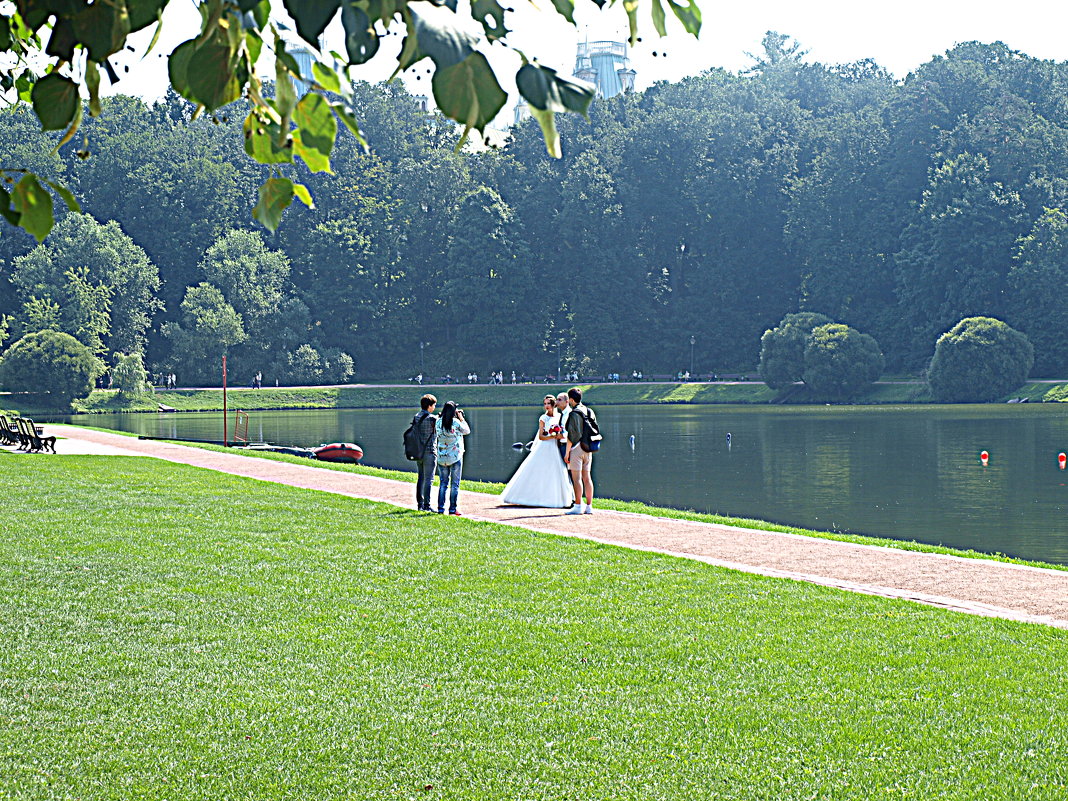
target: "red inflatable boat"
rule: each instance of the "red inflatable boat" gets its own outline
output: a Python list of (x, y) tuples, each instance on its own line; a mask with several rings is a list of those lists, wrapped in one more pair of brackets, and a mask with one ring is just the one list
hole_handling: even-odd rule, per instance
[(311, 449), (316, 459), (337, 462), (357, 462), (363, 457), (363, 450), (359, 445), (351, 443), (330, 443)]

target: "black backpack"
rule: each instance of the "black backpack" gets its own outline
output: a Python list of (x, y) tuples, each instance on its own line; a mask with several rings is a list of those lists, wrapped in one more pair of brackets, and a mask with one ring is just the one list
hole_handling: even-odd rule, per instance
[(405, 455), (408, 460), (419, 460), (423, 459), (430, 440), (433, 436), (433, 432), (425, 440), (420, 436), (419, 431), (420, 424), (425, 417), (429, 416), (429, 412), (424, 411), (416, 414), (412, 421), (411, 425), (404, 431), (403, 438)]
[(579, 445), (582, 450), (588, 452), (598, 451), (603, 438), (599, 430), (599, 427), (595, 419), (588, 414), (579, 413), (582, 423), (581, 435)]

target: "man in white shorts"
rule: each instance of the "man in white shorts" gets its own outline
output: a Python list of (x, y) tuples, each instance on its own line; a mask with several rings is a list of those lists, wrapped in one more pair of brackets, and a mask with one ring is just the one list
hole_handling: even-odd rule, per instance
[(565, 423), (567, 438), (565, 461), (569, 469), (575, 496), (574, 505), (566, 514), (592, 514), (593, 487), (592, 476), (592, 453), (580, 447), (584, 416), (596, 421), (596, 417), (590, 409), (581, 403), (582, 393), (578, 388), (571, 388), (567, 394), (570, 411)]

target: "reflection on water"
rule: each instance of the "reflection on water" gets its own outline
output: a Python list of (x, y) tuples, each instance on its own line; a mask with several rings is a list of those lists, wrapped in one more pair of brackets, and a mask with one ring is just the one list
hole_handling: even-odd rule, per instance
[[(596, 408), (607, 440), (595, 459), (597, 495), (646, 501), (652, 504), (770, 520), (809, 528), (865, 533), (1068, 563), (1068, 545), (1063, 518), (1068, 496), (1068, 474), (1057, 467), (1057, 452), (1068, 449), (1068, 419), (1057, 404), (1026, 406), (797, 407), (628, 406)], [(408, 470), (400, 437), (415, 410), (251, 412), (249, 436), (274, 443), (309, 446), (332, 441), (357, 441), (365, 448), (367, 464)], [(534, 437), (541, 393), (533, 391), (531, 408), (467, 408), (472, 427), (464, 471), (466, 478), (506, 481), (522, 457), (510, 445)], [(221, 439), (222, 413), (203, 414), (101, 415), (74, 417), (71, 421), (164, 437)], [(980, 467), (977, 454), (985, 448), (991, 455), (989, 467)], [(462, 387), (456, 387), (456, 397), (463, 406)]]

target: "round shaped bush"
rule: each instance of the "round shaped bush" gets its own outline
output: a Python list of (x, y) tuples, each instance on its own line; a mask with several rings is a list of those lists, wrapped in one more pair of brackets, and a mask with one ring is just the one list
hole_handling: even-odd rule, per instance
[(1034, 350), (1026, 336), (999, 320), (987, 317), (971, 317), (962, 320), (938, 339), (933, 357), (928, 368), (928, 383), (935, 399), (945, 402), (980, 402), (996, 400), (1024, 383), (1033, 365)]
[(822, 314), (813, 312), (802, 312), (786, 315), (776, 328), (767, 330), (761, 338), (761, 346), (759, 370), (762, 380), (773, 389), (782, 389), (801, 379), (804, 371), (804, 352), (813, 328), (832, 322), (829, 318)]
[(88, 396), (93, 388), (93, 381), (105, 370), (102, 362), (84, 345), (68, 334), (50, 330), (27, 334), (11, 346), (0, 361), (0, 386), (9, 391), (50, 393), (50, 406), (67, 409), (73, 399)]
[(853, 396), (879, 378), (884, 366), (884, 357), (875, 339), (844, 324), (825, 324), (812, 330), (804, 354), (804, 370), (802, 378), (806, 386), (814, 396), (827, 399), (845, 399)]

